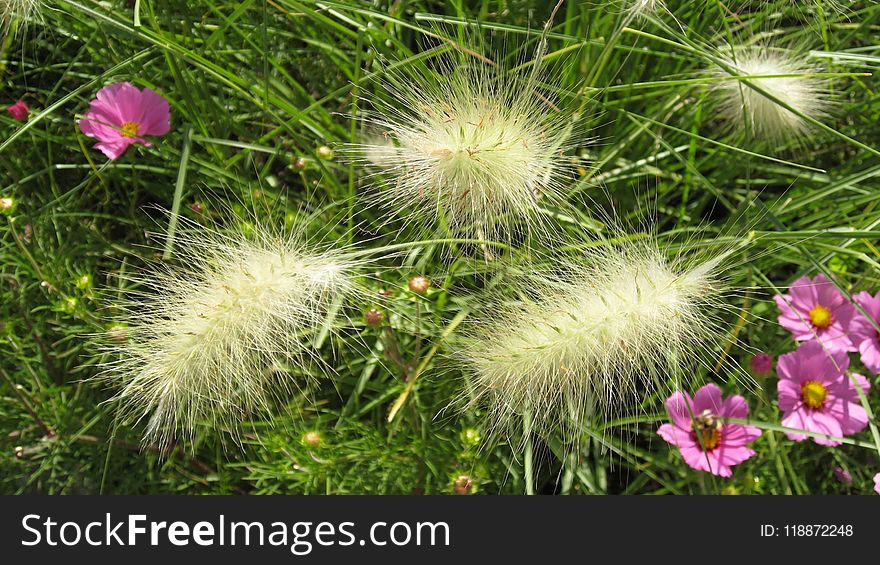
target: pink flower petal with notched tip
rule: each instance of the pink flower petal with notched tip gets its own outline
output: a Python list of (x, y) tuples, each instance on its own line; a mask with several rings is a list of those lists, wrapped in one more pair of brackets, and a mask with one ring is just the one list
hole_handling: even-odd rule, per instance
[(723, 406), (720, 389), (717, 385), (710, 383), (700, 388), (694, 396), (693, 405), (694, 415), (698, 415), (708, 409), (712, 414), (720, 414)]
[(690, 430), (691, 422), (692, 400), (684, 392), (676, 391), (667, 399), (666, 404), (667, 410), (674, 424), (678, 427), (684, 430)]
[(856, 301), (874, 322), (873, 324), (865, 316), (860, 313), (856, 315), (851, 324), (850, 330), (852, 341), (857, 345), (861, 360), (867, 369), (874, 373), (880, 373), (880, 333), (874, 325), (880, 326), (880, 292), (873, 297), (865, 291), (853, 296)]
[(167, 100), (150, 89), (146, 87), (141, 94), (142, 106), (143, 111), (140, 120), (141, 127), (139, 135), (162, 136), (166, 134), (170, 131), (170, 106)]
[[(840, 424), (837, 420), (820, 412), (816, 412), (805, 409), (799, 409), (783, 417), (781, 422), (783, 426), (796, 429), (829, 435), (835, 437), (842, 437), (842, 431)], [(839, 441), (819, 436), (809, 436), (792, 432), (786, 432), (785, 434), (791, 441), (803, 441), (809, 437), (817, 444), (832, 446), (840, 445)]]

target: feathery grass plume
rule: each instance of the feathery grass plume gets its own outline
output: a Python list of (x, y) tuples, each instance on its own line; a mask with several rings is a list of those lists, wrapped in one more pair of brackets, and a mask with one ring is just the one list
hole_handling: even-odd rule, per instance
[(327, 321), (329, 305), (355, 291), (352, 275), (357, 265), (350, 252), (309, 246), (299, 232), (280, 232), (258, 223), (247, 233), (226, 234), (189, 222), (177, 234), (175, 256), (180, 267), (160, 264), (147, 275), (128, 277), (145, 291), (131, 291), (122, 306), (129, 339), (114, 339), (107, 347), (116, 356), (99, 378), (122, 387), (112, 400), (117, 400), (122, 421), (147, 420), (144, 442), (165, 446), (175, 437), (191, 437), (199, 424), (230, 431), (235, 439), (239, 421), (265, 413), (301, 385), (310, 356), (317, 355), (308, 347), (310, 333)]
[(632, 16), (636, 17), (653, 13), (660, 7), (664, 6), (663, 0), (630, 0), (627, 10)]
[(576, 145), (570, 114), (558, 108), (550, 91), (542, 85), (542, 56), (547, 44), (540, 40), (534, 60), (516, 70), (506, 71), (502, 62), (497, 63), (463, 47), (441, 55), (431, 62), (434, 68), (424, 66), (389, 69), (382, 90), (390, 94), (390, 101), (375, 97), (369, 99), (372, 109), (365, 113), (364, 122), (385, 138), (380, 142), (365, 142), (345, 149), (387, 181), (373, 188), (373, 200), (394, 213), (404, 212), (409, 221), (424, 222), (441, 221), (453, 234), (508, 241), (518, 235), (542, 232), (546, 229), (540, 209), (544, 200), (548, 205), (561, 204), (567, 177), (573, 176), (577, 160), (565, 153)]
[[(715, 84), (713, 89), (718, 100), (718, 112), (731, 130), (741, 129), (752, 138), (778, 143), (791, 140), (802, 141), (812, 127), (803, 115), (819, 121), (827, 116), (831, 105), (829, 85), (826, 78), (811, 75), (821, 70), (803, 55), (790, 50), (776, 49), (765, 46), (728, 49), (720, 54), (720, 61), (727, 67), (713, 73), (719, 77), (748, 77), (741, 80), (724, 80)], [(793, 112), (778, 102), (782, 102), (799, 113)]]
[(41, 21), (41, 9), (43, 5), (43, 0), (0, 0), (0, 31), (4, 32), (0, 36), (5, 35), (15, 19), (20, 21), (19, 29), (24, 28), (30, 21)]
[(719, 268), (729, 251), (701, 263), (683, 255), (669, 260), (653, 238), (592, 248), (582, 262), (569, 264), (553, 277), (539, 275), (523, 289), (523, 300), (499, 308), (475, 325), (460, 355), (469, 375), (467, 408), (486, 407), (485, 419), (496, 435), (504, 435), (521, 416), (531, 417), (533, 429), (541, 434), (558, 431), (565, 442), (576, 443), (586, 423), (595, 416), (606, 419), (635, 410), (652, 392), (675, 387), (701, 360), (700, 349), (718, 335), (715, 314), (720, 304)]

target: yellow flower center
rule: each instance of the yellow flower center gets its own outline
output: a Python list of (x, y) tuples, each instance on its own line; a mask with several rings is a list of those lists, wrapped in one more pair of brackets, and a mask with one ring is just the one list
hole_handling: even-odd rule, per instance
[(818, 409), (823, 406), (827, 395), (827, 390), (824, 385), (816, 381), (807, 381), (802, 384), (802, 400), (809, 408)]
[(139, 123), (135, 122), (127, 122), (122, 125), (120, 129), (123, 136), (128, 137), (133, 137), (137, 136), (139, 129)]
[(702, 444), (705, 450), (709, 451), (717, 447), (721, 438), (721, 432), (719, 428), (710, 429), (709, 428), (701, 430), (701, 434)]
[(695, 417), (694, 422), (695, 431), (700, 434), (700, 441), (704, 450), (709, 451), (715, 448), (719, 445), (721, 438), (721, 423), (711, 411), (707, 409)]
[(809, 318), (812, 324), (816, 327), (822, 329), (828, 328), (832, 322), (832, 316), (829, 309), (821, 305), (817, 305), (809, 311)]

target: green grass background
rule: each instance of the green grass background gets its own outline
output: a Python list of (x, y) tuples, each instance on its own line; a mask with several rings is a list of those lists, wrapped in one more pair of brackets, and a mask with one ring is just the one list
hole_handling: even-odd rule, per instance
[[(255, 213), (274, 224), (307, 223), (316, 238), (371, 247), (435, 239), (438, 233), (418, 223), (406, 227), (383, 211), (358, 205), (365, 172), (340, 158), (320, 160), (317, 148), (357, 141), (364, 96), (383, 96), (381, 78), (389, 64), (409, 66), (478, 39), (505, 69), (529, 59), (555, 2), (205, 0), (57, 1), (41, 11), (43, 19), (6, 36), (0, 52), (0, 102), (6, 105), (23, 96), (33, 111), (26, 125), (0, 115), (0, 196), (13, 198), (17, 206), (0, 221), (0, 493), (452, 493), (455, 477), (469, 475), (477, 493), (524, 493), (524, 459), (510, 445), (489, 443), (478, 412), (442, 412), (462, 390), (462, 377), (446, 362), (455, 327), (479, 307), (481, 291), (505, 286), (505, 277), (447, 247), (425, 243), (384, 261), (366, 284), (372, 292), (395, 291), (382, 308), (390, 314), (388, 330), (365, 327), (361, 314), (380, 303), (365, 300), (342, 314), (320, 348), (336, 372), (281, 409), (273, 427), (253, 421), (241, 448), (230, 444), (222, 431), (201, 429), (192, 446), (179, 446), (163, 458), (138, 446), (142, 427), (113, 424), (112, 392), (88, 381), (108, 359), (85, 337), (111, 325), (122, 273), (136, 274), (162, 245), (166, 218), (156, 209), (178, 206), (184, 215), (212, 225), (231, 208), (245, 230)], [(746, 363), (753, 350), (788, 353), (795, 346), (776, 322), (772, 294), (803, 274), (831, 273), (848, 293), (880, 290), (878, 183), (880, 172), (880, 110), (875, 73), (880, 63), (880, 7), (874, 2), (844, 2), (840, 12), (826, 2), (668, 1), (671, 15), (629, 20), (617, 2), (564, 2), (549, 31), (548, 79), (591, 142), (579, 149), (591, 164), (569, 189), (575, 214), (551, 220), (572, 238), (595, 236), (611, 208), (634, 227), (650, 223), (662, 242), (706, 244), (755, 237), (725, 276), (734, 292), (715, 359)], [(538, 493), (719, 494), (867, 493), (880, 464), (874, 426), (838, 449), (788, 441), (773, 425), (779, 421), (773, 377), (752, 383), (710, 364), (693, 381), (714, 381), (746, 398), (767, 432), (752, 446), (758, 452), (726, 481), (689, 469), (654, 432), (665, 419), (660, 398), (647, 399), (634, 418), (597, 424), (586, 431), (581, 449), (569, 456), (550, 438), (535, 438), (534, 480)], [(792, 46), (809, 52), (833, 77), (834, 108), (825, 128), (815, 128), (806, 142), (764, 146), (722, 132), (700, 72), (711, 67), (712, 48), (730, 41)], [(150, 148), (135, 147), (111, 164), (79, 132), (76, 123), (99, 87), (122, 80), (157, 90), (172, 103), (172, 131)], [(410, 388), (388, 348), (392, 332), (405, 365), (424, 368)], [(420, 298), (407, 290), (407, 279), (421, 273), (433, 279), (431, 294)], [(851, 487), (834, 479), (833, 467), (845, 467), (855, 479)], [(314, 449), (300, 440), (309, 429), (322, 434), (322, 444)], [(406, 392), (403, 408), (390, 425), (387, 410)], [(868, 397), (880, 409), (876, 390)]]

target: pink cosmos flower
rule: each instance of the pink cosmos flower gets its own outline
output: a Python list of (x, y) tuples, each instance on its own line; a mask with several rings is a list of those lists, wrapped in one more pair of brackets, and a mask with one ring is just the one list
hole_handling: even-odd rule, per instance
[[(841, 437), (859, 432), (867, 426), (868, 417), (860, 402), (855, 385), (845, 373), (849, 365), (849, 358), (845, 352), (827, 352), (818, 342), (812, 341), (803, 344), (795, 351), (781, 356), (777, 364), (778, 382), (778, 404), (783, 413), (782, 424), (787, 427)], [(852, 374), (865, 394), (871, 386), (864, 376)], [(839, 441), (818, 437), (811, 437), (817, 444), (832, 446), (839, 445)], [(803, 441), (807, 435), (786, 432), (786, 436), (793, 441)]]
[[(868, 370), (874, 373), (880, 373), (880, 333), (863, 315), (857, 315), (853, 320), (850, 327), (850, 334), (853, 342), (857, 347), (860, 353), (862, 362)], [(854, 296), (855, 300), (876, 323), (880, 325), (880, 291), (873, 297), (867, 292), (862, 292)]]
[(781, 313), (777, 320), (786, 329), (790, 331), (796, 341), (806, 341), (817, 339), (830, 351), (857, 351), (848, 334), (850, 323), (857, 311), (823, 274), (819, 274), (813, 279), (803, 277), (794, 282), (786, 295), (775, 295), (774, 299)]
[(880, 473), (879, 473), (874, 476), (873, 480), (874, 480), (874, 489), (879, 495), (880, 493)]
[(27, 120), (29, 112), (29, 108), (23, 100), (19, 100), (6, 108), (7, 112), (12, 116), (12, 118), (18, 121), (23, 122)]
[(772, 372), (774, 360), (772, 356), (766, 353), (761, 352), (753, 356), (750, 361), (750, 366), (753, 373), (759, 376), (764, 376), (768, 375)]
[(100, 140), (94, 147), (104, 153), (109, 159), (114, 160), (121, 156), (131, 144), (152, 145), (143, 135), (158, 136), (165, 135), (170, 129), (170, 112), (169, 103), (161, 96), (148, 88), (140, 90), (128, 82), (110, 84), (101, 89), (80, 122), (80, 128), (83, 134)]
[(745, 446), (761, 436), (761, 430), (755, 427), (723, 422), (718, 418), (747, 418), (749, 409), (743, 397), (736, 395), (723, 400), (718, 385), (708, 384), (698, 390), (692, 399), (685, 393), (677, 391), (666, 400), (666, 408), (673, 423), (661, 425), (657, 433), (667, 442), (678, 447), (687, 465), (695, 469), (709, 472), (722, 477), (731, 477), (732, 467), (752, 457), (756, 453)]

